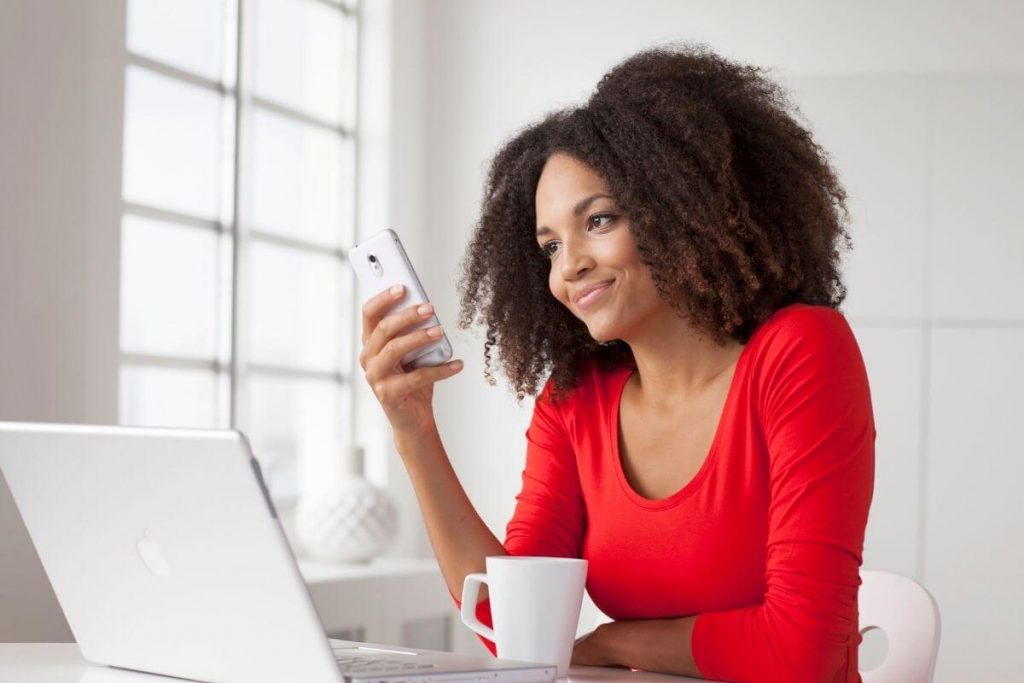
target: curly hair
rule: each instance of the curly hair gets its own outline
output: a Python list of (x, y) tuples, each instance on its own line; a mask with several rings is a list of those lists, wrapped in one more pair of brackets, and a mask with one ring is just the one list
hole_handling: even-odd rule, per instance
[(662, 299), (721, 345), (731, 338), (745, 344), (755, 329), (778, 309), (797, 302), (838, 308), (847, 293), (840, 273), (840, 249), (851, 247), (846, 195), (824, 151), (796, 119), (799, 113), (779, 86), (765, 78), (762, 68), (730, 62), (701, 45), (652, 48), (629, 58), (604, 75), (586, 104), (552, 113), (509, 139), (494, 157), (487, 176), (480, 215), (466, 253), (459, 282), (461, 301), (459, 328), (485, 325), (485, 378), (493, 386), (493, 350), (519, 401), (536, 394), (549, 371), (557, 397), (575, 385), (585, 363), (594, 362), (605, 370), (633, 360), (629, 347), (620, 340), (598, 344), (581, 321), (553, 297), (548, 287), (550, 262), (535, 243), (535, 193), (542, 170), (552, 153), (567, 153), (604, 178), (617, 204), (629, 217), (631, 235)]

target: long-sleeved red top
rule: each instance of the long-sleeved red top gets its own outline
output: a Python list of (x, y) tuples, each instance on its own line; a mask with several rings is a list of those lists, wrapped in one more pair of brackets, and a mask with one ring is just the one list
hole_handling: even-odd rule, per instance
[[(697, 615), (691, 643), (695, 662), (705, 678), (743, 682), (860, 682), (857, 665), (859, 568), (873, 483), (875, 433), (867, 378), (859, 348), (844, 317), (830, 308), (797, 304), (782, 308), (756, 330), (741, 352), (707, 459), (693, 479), (667, 498), (652, 501), (634, 491), (624, 474), (619, 453), (618, 403), (633, 365), (608, 373), (593, 368), (583, 374), (567, 399), (554, 402), (550, 380), (536, 401), (529, 429), (523, 484), (504, 544), (507, 554), (576, 557), (588, 559), (587, 591), (597, 606), (615, 620), (660, 619)], [(487, 601), (477, 607), (482, 622), (491, 623)]]

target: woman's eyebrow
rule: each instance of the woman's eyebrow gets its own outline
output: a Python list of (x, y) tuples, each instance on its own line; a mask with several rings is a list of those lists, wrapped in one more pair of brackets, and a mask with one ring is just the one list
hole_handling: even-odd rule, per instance
[[(573, 207), (573, 216), (579, 216), (595, 199), (604, 198), (614, 199), (609, 195), (600, 193), (596, 193), (581, 200)], [(551, 233), (552, 231), (548, 226), (540, 226), (536, 232), (536, 236), (539, 237)]]

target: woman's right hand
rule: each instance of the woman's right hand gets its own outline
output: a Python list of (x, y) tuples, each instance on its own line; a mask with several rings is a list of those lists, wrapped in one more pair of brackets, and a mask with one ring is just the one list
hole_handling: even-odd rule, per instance
[[(433, 367), (423, 367), (407, 371), (402, 367), (401, 358), (413, 349), (438, 341), (442, 333), (441, 326), (404, 332), (411, 327), (430, 317), (434, 311), (430, 304), (400, 308), (385, 317), (384, 312), (404, 296), (404, 289), (399, 285), (396, 293), (393, 288), (384, 291), (371, 298), (363, 307), (362, 350), (358, 358), (368, 383), (385, 412), (395, 433), (418, 434), (434, 424), (432, 404), (433, 386), (435, 382), (453, 376), (463, 368), (462, 361), (457, 360)], [(430, 336), (433, 330), (437, 336)]]

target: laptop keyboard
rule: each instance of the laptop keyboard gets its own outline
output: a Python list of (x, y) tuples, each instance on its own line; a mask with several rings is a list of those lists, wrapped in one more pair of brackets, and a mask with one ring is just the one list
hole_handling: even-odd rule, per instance
[(336, 660), (344, 673), (356, 673), (360, 674), (386, 672), (404, 672), (411, 673), (436, 668), (438, 665), (417, 663), (413, 661), (397, 659), (386, 659), (377, 655), (359, 656), (354, 656), (348, 653), (344, 654), (335, 653)]

